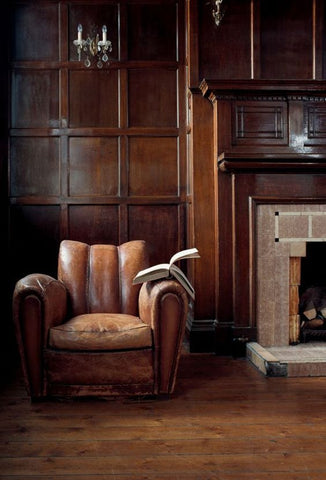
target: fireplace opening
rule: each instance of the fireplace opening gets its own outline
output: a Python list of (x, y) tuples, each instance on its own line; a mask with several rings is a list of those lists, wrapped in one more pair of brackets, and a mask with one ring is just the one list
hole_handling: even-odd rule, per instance
[(299, 289), (299, 305), (300, 327), (300, 333), (301, 341), (304, 343), (310, 340), (319, 340), (326, 341), (326, 242), (306, 242), (306, 256), (301, 258), (301, 279)]

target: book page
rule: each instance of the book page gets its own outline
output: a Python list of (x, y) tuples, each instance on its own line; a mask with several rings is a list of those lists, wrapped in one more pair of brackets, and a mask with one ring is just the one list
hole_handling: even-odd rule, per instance
[(133, 284), (141, 283), (146, 281), (155, 280), (161, 278), (165, 278), (169, 276), (170, 274), (170, 265), (165, 263), (166, 264), (158, 264), (140, 271), (136, 275), (133, 280)]
[(170, 265), (180, 260), (188, 258), (199, 258), (200, 256), (198, 251), (197, 248), (191, 248), (189, 249), (183, 250), (173, 255), (170, 260)]
[(193, 287), (181, 269), (175, 265), (172, 265), (170, 269), (170, 270), (172, 274), (181, 284), (189, 294), (193, 300), (195, 297), (195, 292)]

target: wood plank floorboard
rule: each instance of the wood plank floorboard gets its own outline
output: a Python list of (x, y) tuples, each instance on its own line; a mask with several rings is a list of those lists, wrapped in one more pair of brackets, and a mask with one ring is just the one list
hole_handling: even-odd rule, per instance
[(181, 358), (175, 392), (170, 398), (146, 399), (60, 399), (31, 403), (26, 395), (20, 372), (0, 387), (0, 480), (7, 480), (250, 480), (326, 480), (326, 377), (286, 378), (266, 378), (244, 358), (219, 357), (214, 355), (184, 353)]

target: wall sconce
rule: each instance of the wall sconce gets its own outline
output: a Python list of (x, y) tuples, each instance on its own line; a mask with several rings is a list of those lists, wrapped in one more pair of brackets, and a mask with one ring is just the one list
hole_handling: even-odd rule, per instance
[(86, 55), (86, 59), (83, 61), (86, 67), (91, 67), (91, 62), (90, 58), (94, 57), (98, 60), (96, 64), (98, 68), (103, 68), (103, 62), (109, 64), (107, 63), (109, 59), (108, 55), (112, 50), (112, 42), (107, 39), (107, 29), (106, 25), (103, 25), (102, 30), (102, 40), (99, 40), (99, 33), (92, 37), (88, 35), (85, 41), (82, 37), (82, 33), (83, 29), (81, 24), (79, 24), (77, 30), (78, 34), (77, 39), (73, 41), (73, 43), (77, 49), (78, 60), (81, 61), (82, 57), (82, 54)]
[(214, 18), (216, 26), (219, 26), (224, 15), (224, 12), (222, 12), (221, 7), (222, 1), (224, 0), (215, 0), (215, 6), (213, 9), (212, 14)]

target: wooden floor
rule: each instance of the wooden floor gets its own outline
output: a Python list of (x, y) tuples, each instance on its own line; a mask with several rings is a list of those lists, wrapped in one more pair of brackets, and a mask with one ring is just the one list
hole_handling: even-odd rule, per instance
[(0, 479), (5, 480), (13, 479), (80, 480), (143, 480), (148, 479), (161, 480), (326, 480), (326, 378), (265, 378), (244, 358), (236, 359), (205, 354), (186, 354), (182, 356), (175, 394), (168, 400), (64, 400), (30, 404), (19, 377), (1, 390), (1, 414)]

